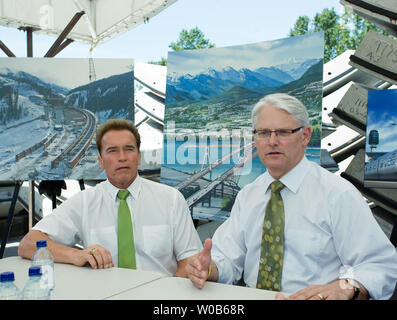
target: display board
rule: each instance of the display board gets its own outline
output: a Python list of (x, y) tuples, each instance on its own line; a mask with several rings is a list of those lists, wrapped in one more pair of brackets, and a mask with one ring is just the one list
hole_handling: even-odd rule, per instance
[(322, 32), (271, 41), (229, 47), (169, 52), (168, 56), (165, 110), (163, 157), (160, 182), (176, 187), (183, 193), (192, 212), (193, 218), (202, 219), (223, 220), (228, 217), (238, 191), (252, 181), (266, 170), (257, 155), (253, 142), (251, 118), (251, 111), (256, 102), (266, 94), (281, 92), (290, 94), (300, 99), (307, 107), (313, 132), (312, 139), (306, 153), (309, 159), (320, 163), (321, 123), (324, 37)]
[(133, 59), (68, 59), (36, 58), (0, 58), (0, 180), (52, 180), (75, 179), (99, 179), (106, 178), (103, 170), (99, 168), (97, 161), (98, 154), (95, 144), (95, 137), (97, 126), (112, 118), (125, 118), (134, 121)]
[(367, 122), (366, 135), (366, 151), (364, 177), (364, 184), (366, 187), (397, 188), (397, 89), (390, 89), (388, 90), (377, 90), (368, 92)]

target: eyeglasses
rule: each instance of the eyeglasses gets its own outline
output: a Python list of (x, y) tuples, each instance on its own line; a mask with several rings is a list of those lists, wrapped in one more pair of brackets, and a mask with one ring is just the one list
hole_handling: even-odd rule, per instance
[(270, 139), (272, 133), (275, 133), (276, 137), (279, 138), (284, 139), (282, 138), (287, 138), (293, 134), (293, 133), (297, 132), (303, 128), (303, 126), (293, 129), (286, 129), (270, 130), (266, 129), (260, 130), (253, 130), (253, 133), (257, 139), (263, 140), (267, 140)]

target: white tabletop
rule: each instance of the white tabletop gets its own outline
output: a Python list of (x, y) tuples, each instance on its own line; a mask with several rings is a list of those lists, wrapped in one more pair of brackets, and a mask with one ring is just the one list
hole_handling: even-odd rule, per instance
[(174, 277), (164, 277), (146, 284), (110, 297), (109, 299), (126, 300), (143, 300), (147, 299), (154, 300), (273, 300), (275, 296), (276, 292), (252, 288), (209, 282), (206, 283), (203, 289), (196, 288), (189, 279)]
[[(119, 268), (99, 269), (95, 270), (89, 267), (78, 267), (73, 265), (56, 263), (54, 266), (54, 271), (55, 287), (51, 295), (51, 299), (58, 300), (67, 300), (72, 299), (79, 300), (84, 299), (91, 300), (104, 299), (150, 282), (163, 276), (159, 273)], [(17, 257), (8, 257), (0, 260), (0, 272), (13, 271), (15, 276), (15, 283), (21, 291), (28, 278), (28, 270), (31, 265), (31, 261)]]
[[(203, 289), (196, 288), (189, 279), (176, 277), (165, 277), (160, 273), (119, 268), (99, 269), (95, 270), (89, 267), (78, 267), (73, 265), (56, 263), (54, 269), (55, 287), (51, 295), (52, 300), (99, 300), (103, 299), (120, 300), (274, 300), (275, 292), (246, 287), (207, 282)], [(16, 257), (0, 259), (0, 272), (13, 271), (15, 275), (15, 283), (21, 291), (28, 278), (28, 271), (32, 261)]]

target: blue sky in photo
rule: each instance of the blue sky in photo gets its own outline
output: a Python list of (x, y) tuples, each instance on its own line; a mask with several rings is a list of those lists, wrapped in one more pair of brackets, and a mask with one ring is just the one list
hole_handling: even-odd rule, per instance
[[(88, 58), (64, 58), (60, 59), (46, 58), (37, 58), (33, 59), (27, 58), (19, 58), (10, 60), (7, 58), (0, 58), (0, 74), (5, 74), (9, 71), (14, 72), (23, 71), (40, 78), (42, 80), (55, 83), (66, 88), (71, 89), (89, 83), (89, 62)], [(107, 58), (103, 59), (95, 59), (94, 63), (95, 65), (96, 80), (98, 80), (119, 74), (122, 74), (133, 70), (134, 63), (133, 59), (114, 59)]]
[(370, 152), (369, 140), (368, 138), (370, 130), (377, 130), (379, 133), (379, 145), (377, 145), (376, 152), (390, 152), (397, 149), (397, 89), (390, 89), (388, 90), (377, 90), (368, 92), (367, 126), (366, 152)]
[(174, 73), (181, 75), (187, 72), (193, 75), (204, 72), (211, 66), (212, 69), (219, 70), (226, 67), (232, 67), (237, 70), (243, 68), (247, 68), (253, 70), (262, 67), (269, 67), (281, 64), (286, 64), (295, 60), (304, 59), (322, 59), (324, 47), (323, 42), (323, 32), (319, 32), (303, 36), (285, 38), (272, 41), (260, 42), (246, 45), (207, 49), (195, 50), (187, 50), (174, 52), (170, 52), (168, 56), (168, 64), (169, 68), (168, 73)]

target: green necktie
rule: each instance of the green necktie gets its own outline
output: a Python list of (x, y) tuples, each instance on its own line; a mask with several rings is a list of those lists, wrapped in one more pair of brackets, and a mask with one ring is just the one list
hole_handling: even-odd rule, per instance
[(131, 216), (128, 205), (126, 199), (129, 194), (129, 190), (120, 190), (117, 195), (120, 200), (118, 211), (118, 267), (123, 268), (136, 269), (136, 267), (134, 241), (133, 231), (132, 227)]
[(271, 196), (266, 208), (262, 234), (261, 252), (257, 282), (257, 288), (275, 291), (280, 291), (281, 287), (284, 241), (284, 207), (280, 192), (284, 186), (280, 181), (276, 180), (270, 185), (271, 189)]

